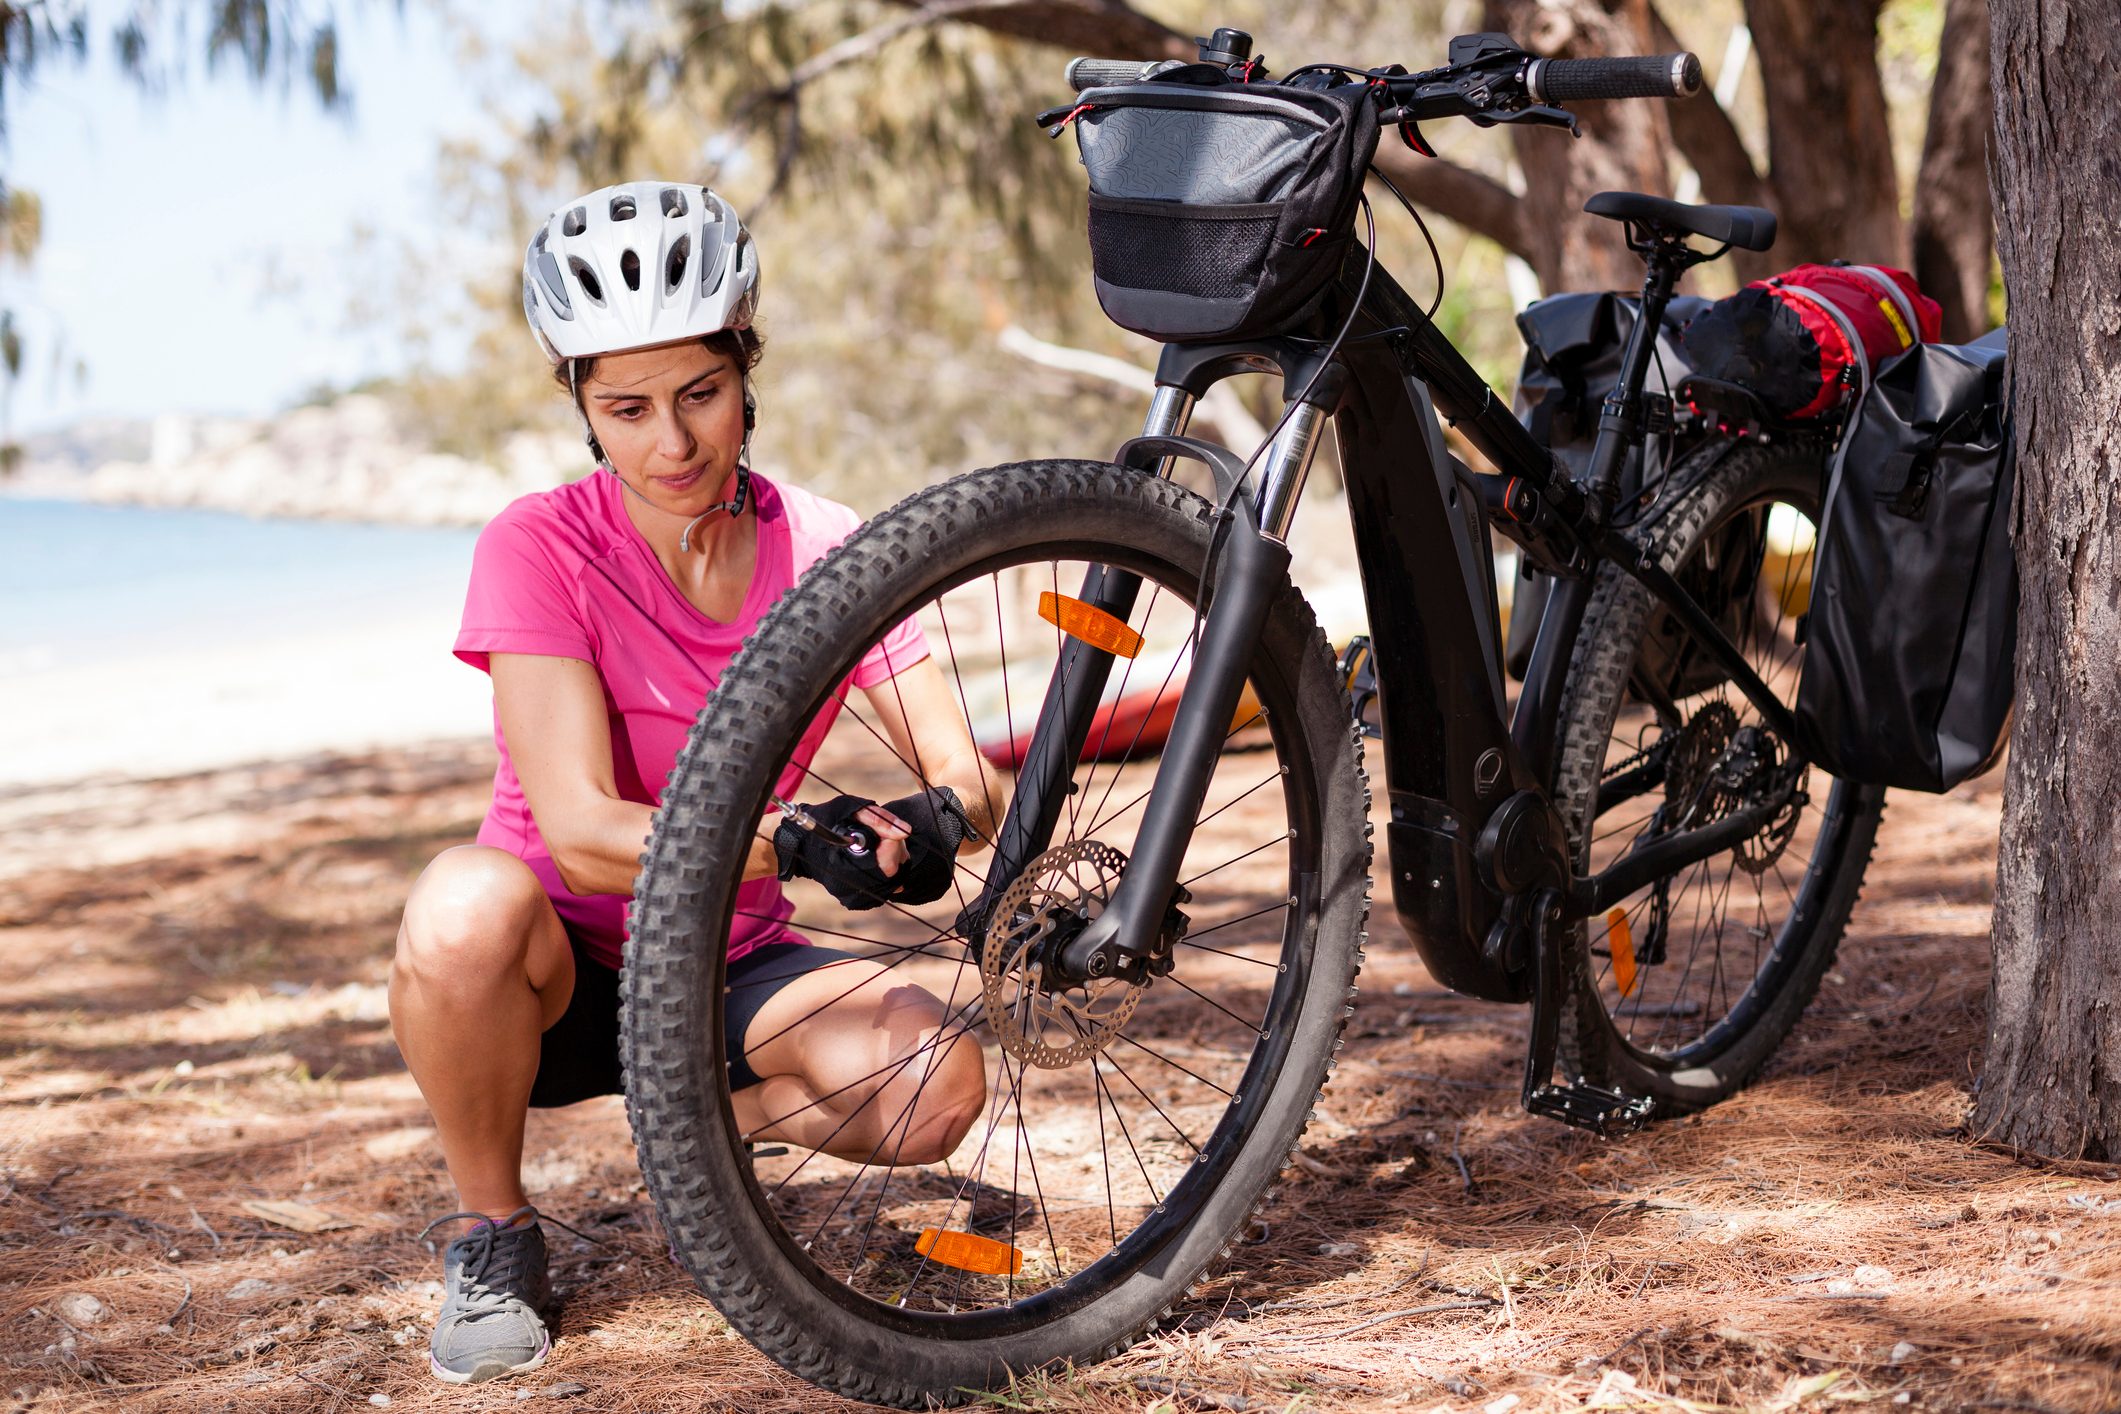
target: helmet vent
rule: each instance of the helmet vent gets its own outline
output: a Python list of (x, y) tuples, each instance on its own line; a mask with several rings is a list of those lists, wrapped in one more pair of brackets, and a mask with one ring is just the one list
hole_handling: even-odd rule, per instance
[(660, 203), (663, 214), (667, 217), (683, 217), (689, 208), (685, 195), (681, 190), (673, 187), (664, 187), (660, 194)]
[(619, 262), (621, 276), (629, 290), (638, 291), (640, 287), (640, 261), (635, 251), (629, 248), (622, 251)]
[(666, 258), (664, 276), (664, 294), (674, 293), (681, 285), (689, 258), (691, 247), (690, 236), (686, 235), (679, 238), (671, 247)]
[(614, 221), (632, 220), (637, 212), (635, 200), (631, 195), (618, 195), (611, 200), (609, 209), (610, 219)]
[(569, 267), (586, 296), (592, 301), (601, 304), (604, 298), (600, 282), (595, 273), (584, 260), (578, 257), (569, 257)]
[(568, 237), (578, 237), (586, 231), (586, 210), (579, 205), (568, 211), (562, 219), (562, 234)]
[(540, 249), (537, 254), (537, 270), (548, 297), (557, 312), (564, 318), (572, 319), (571, 307), (557, 263), (550, 253)]

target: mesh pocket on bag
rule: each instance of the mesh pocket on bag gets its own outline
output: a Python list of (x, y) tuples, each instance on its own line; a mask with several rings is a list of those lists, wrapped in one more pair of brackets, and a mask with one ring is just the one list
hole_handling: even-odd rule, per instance
[(1247, 299), (1258, 289), (1272, 247), (1279, 210), (1277, 203), (1207, 208), (1188, 204), (1102, 198), (1092, 194), (1089, 237), (1096, 276), (1111, 285), (1210, 299)]

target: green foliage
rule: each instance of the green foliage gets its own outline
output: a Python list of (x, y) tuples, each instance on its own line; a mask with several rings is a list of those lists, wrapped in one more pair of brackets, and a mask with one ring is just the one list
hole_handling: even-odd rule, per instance
[[(1072, 140), (1049, 141), (1029, 116), (1064, 96), (1058, 70), (1068, 54), (967, 24), (905, 24), (907, 7), (868, 0), (727, 6), (708, 0), (611, 4), (592, 28), (580, 15), (553, 24), (517, 51), (521, 81), (535, 93), (537, 120), (511, 127), (497, 117), (492, 141), (448, 150), (440, 185), (453, 219), (505, 252), (490, 271), (454, 271), (410, 250), (408, 286), (470, 283), (471, 355), (461, 373), (408, 377), (401, 400), (440, 446), (488, 454), (522, 425), (572, 426), (572, 414), (521, 324), (518, 253), (541, 217), (577, 193), (611, 181), (655, 175), (709, 182), (734, 202), (759, 239), (769, 351), (760, 371), (760, 462), (870, 511), (943, 474), (1031, 455), (1104, 455), (1139, 426), (1142, 395), (1056, 373), (999, 351), (995, 336), (1014, 323), (1045, 339), (1151, 365), (1155, 348), (1105, 321), (1088, 281), (1085, 187)], [(1253, 0), (1159, 6), (1157, 17), (1181, 28), (1216, 22), (1253, 26), (1286, 64), (1303, 55), (1402, 57), (1416, 65), (1440, 55), (1444, 37), (1433, 14), (1408, 15), (1358, 0), (1294, 15)], [(1519, 356), (1497, 247), (1438, 224), (1450, 294), (1440, 315), (1479, 369), (1506, 380)], [(1427, 246), (1388, 194), (1378, 212), (1381, 256), (1424, 298), (1433, 284)], [(1474, 132), (1452, 135), (1458, 159), (1502, 174), (1506, 145)]]
[(34, 191), (0, 181), (0, 263), (10, 261), (26, 266), (34, 256), (42, 238), (42, 202)]
[[(346, 99), (338, 70), (336, 25), (331, 5), (302, 0), (189, 0), (185, 3), (134, 0), (107, 32), (110, 51), (123, 73), (144, 89), (159, 90), (184, 73), (188, 36), (204, 31), (203, 59), (210, 77), (227, 64), (237, 65), (253, 84), (306, 85), (325, 108), (338, 108)], [(33, 76), (43, 66), (59, 60), (80, 64), (91, 52), (91, 6), (87, 0), (0, 0), (0, 134), (5, 134), (13, 86)]]
[[(348, 99), (338, 69), (336, 27), (331, 6), (310, 0), (135, 0), (109, 30), (110, 51), (124, 74), (143, 90), (158, 91), (183, 72), (184, 48), (192, 20), (204, 20), (204, 60), (210, 76), (226, 63), (238, 63), (253, 85), (304, 83), (325, 109), (341, 109)], [(90, 4), (85, 0), (0, 0), (0, 142), (8, 136), (11, 100), (18, 86), (55, 60), (81, 64), (90, 54)], [(34, 193), (0, 180), (0, 260), (29, 264), (41, 239), (42, 206)], [(0, 310), (0, 350), (9, 386), (19, 377), (23, 344), (10, 311)]]

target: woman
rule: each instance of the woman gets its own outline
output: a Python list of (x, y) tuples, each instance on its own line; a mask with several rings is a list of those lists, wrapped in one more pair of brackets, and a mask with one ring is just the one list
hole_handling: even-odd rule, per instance
[[(859, 523), (849, 509), (749, 471), (758, 266), (754, 246), (729, 204), (703, 186), (639, 181), (594, 191), (554, 213), (530, 244), (524, 263), (525, 316), (584, 420), (598, 469), (580, 481), (519, 499), (493, 520), (478, 541), (456, 655), (491, 674), (500, 762), (478, 843), (442, 852), (413, 885), (398, 937), (390, 991), (394, 1034), (431, 1110), (459, 1201), (462, 1230), (445, 1252), (445, 1295), (430, 1346), (434, 1374), (458, 1384), (536, 1367), (548, 1351), (546, 1247), (519, 1171), (526, 1110), (620, 1092), (617, 983), (627, 904), (660, 791), (708, 692), (763, 613), (808, 566)], [(991, 832), (972, 742), (916, 627), (909, 622), (865, 658), (851, 678), (900, 757), (929, 763), (936, 789), (881, 805), (845, 796), (811, 806), (815, 817), (874, 845), (861, 856), (791, 820), (759, 826), (728, 947), (728, 1063), (735, 1116), (758, 1137), (867, 1161), (936, 1162), (953, 1151), (986, 1104), (978, 1043), (963, 1034), (931, 1052), (946, 1013), (932, 993), (884, 977), (882, 966), (810, 943), (788, 927), (782, 880), (809, 876), (849, 907), (933, 900), (948, 887), (956, 853)], [(804, 739), (810, 753), (829, 727), (829, 712)]]

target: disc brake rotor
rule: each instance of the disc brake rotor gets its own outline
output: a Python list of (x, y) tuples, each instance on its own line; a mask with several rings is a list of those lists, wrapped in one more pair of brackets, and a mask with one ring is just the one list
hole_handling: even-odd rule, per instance
[(1081, 985), (1047, 987), (1044, 977), (1051, 948), (1102, 912), (1128, 863), (1123, 852), (1092, 839), (1062, 844), (1037, 857), (1003, 893), (992, 911), (981, 954), (983, 998), (987, 1018), (1004, 1050), (1024, 1064), (1055, 1070), (1087, 1059), (1107, 1046), (1131, 1017), (1143, 989), (1117, 978), (1094, 979)]

